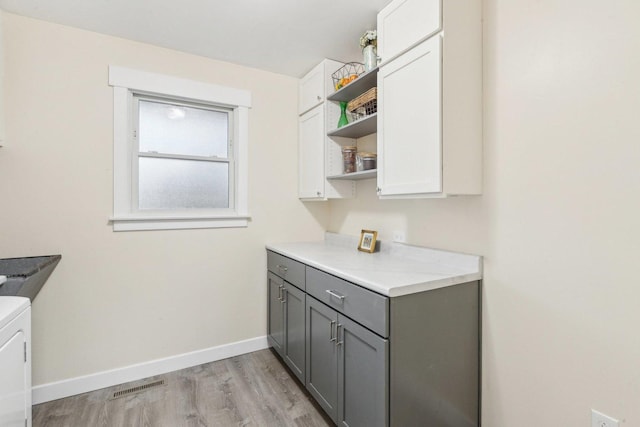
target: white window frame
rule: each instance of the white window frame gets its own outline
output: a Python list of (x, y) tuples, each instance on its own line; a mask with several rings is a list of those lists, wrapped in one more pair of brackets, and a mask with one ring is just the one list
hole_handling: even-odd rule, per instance
[[(246, 227), (250, 218), (248, 210), (248, 111), (251, 106), (251, 93), (248, 91), (185, 79), (114, 66), (109, 66), (109, 85), (113, 87), (114, 101), (114, 205), (113, 215), (110, 219), (114, 231)], [(235, 204), (225, 211), (200, 209), (173, 211), (137, 211), (137, 202), (133, 198), (135, 194), (133, 184), (137, 182), (133, 174), (138, 172), (133, 169), (134, 159), (137, 154), (132, 135), (133, 121), (134, 94), (146, 95), (214, 105), (231, 109), (233, 140), (232, 149), (234, 162), (229, 183), (233, 182), (233, 193), (230, 198)]]

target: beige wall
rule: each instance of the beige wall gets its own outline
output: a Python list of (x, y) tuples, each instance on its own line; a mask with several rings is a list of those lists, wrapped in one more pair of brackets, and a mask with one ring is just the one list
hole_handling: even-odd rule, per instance
[(487, 427), (590, 426), (590, 407), (625, 420), (622, 426), (640, 426), (640, 291), (638, 269), (640, 254), (640, 6), (638, 0), (602, 1), (516, 0), (512, 1), (485, 0), (485, 121), (485, 185), (482, 197), (444, 200), (378, 201), (374, 196), (375, 182), (359, 183), (357, 201), (332, 201), (330, 230), (357, 235), (361, 228), (378, 229), (385, 240), (396, 230), (407, 229), (410, 243), (478, 253), (485, 256), (483, 358), (483, 422)]
[[(588, 426), (591, 406), (625, 420), (624, 426), (640, 425), (640, 355), (637, 260), (640, 254), (640, 26), (640, 3), (634, 0), (612, 2), (576, 1), (485, 0), (485, 192), (481, 197), (434, 200), (377, 201), (374, 182), (359, 182), (357, 200), (331, 202), (327, 204), (300, 204), (296, 199), (296, 80), (284, 77), (5, 14), (7, 147), (0, 149), (0, 257), (62, 252), (64, 259), (34, 304), (34, 383), (39, 384), (265, 334), (264, 241), (320, 237), (322, 228), (354, 235), (362, 228), (378, 229), (384, 241), (396, 230), (405, 230), (411, 243), (485, 255), (483, 359), (483, 422), (488, 427)], [(255, 97), (251, 115), (250, 204), (254, 219), (248, 229), (113, 233), (106, 222), (112, 208), (111, 91), (107, 84), (108, 63), (250, 89)]]
[[(0, 257), (24, 256), (60, 253), (64, 258), (33, 304), (33, 380), (36, 385), (266, 335), (265, 242), (321, 238), (327, 222), (327, 205), (320, 204), (305, 206), (297, 200), (297, 79), (238, 66), (4, 13), (7, 142), (0, 152)], [(251, 90), (254, 104), (250, 112), (250, 211), (253, 219), (248, 228), (174, 231), (126, 232), (114, 233), (107, 222), (112, 212), (112, 89), (108, 85), (107, 67), (111, 64)]]

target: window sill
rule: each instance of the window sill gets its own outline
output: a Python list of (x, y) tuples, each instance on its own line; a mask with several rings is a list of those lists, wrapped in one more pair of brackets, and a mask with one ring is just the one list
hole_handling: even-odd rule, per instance
[(247, 227), (251, 216), (145, 216), (131, 215), (129, 216), (116, 216), (109, 218), (109, 222), (113, 225), (113, 231), (129, 231), (162, 230), (198, 229), (209, 228), (232, 228)]

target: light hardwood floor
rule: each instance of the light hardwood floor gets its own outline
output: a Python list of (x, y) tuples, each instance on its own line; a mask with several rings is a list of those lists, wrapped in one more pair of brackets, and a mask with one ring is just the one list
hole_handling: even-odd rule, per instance
[[(331, 422), (304, 389), (276, 357), (271, 350), (267, 349), (142, 380), (33, 406), (33, 427), (175, 427), (188, 426), (201, 427), (224, 426), (333, 426)], [(150, 383), (165, 379), (165, 385), (150, 388), (144, 391), (112, 399), (115, 392)]]

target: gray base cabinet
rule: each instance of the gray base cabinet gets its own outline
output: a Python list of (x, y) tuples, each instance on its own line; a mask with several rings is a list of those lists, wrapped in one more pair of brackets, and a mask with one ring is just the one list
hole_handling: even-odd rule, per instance
[(333, 421), (337, 423), (338, 407), (338, 341), (336, 336), (337, 314), (334, 310), (308, 296), (306, 306), (306, 331), (307, 335), (306, 348), (306, 386), (308, 390)]
[(306, 296), (305, 292), (292, 284), (288, 280), (295, 282), (299, 285), (304, 283), (304, 265), (274, 254), (269, 257), (268, 290), (268, 330), (267, 337), (269, 344), (282, 358), (296, 376), (301, 382), (305, 382), (305, 338), (306, 334), (305, 327), (305, 306)]
[(332, 309), (312, 297), (307, 297), (307, 367), (306, 386), (310, 393), (314, 397), (335, 423), (341, 426), (385, 426), (388, 414), (388, 401), (387, 397), (388, 381), (387, 369), (388, 359), (388, 342)]
[(480, 287), (477, 281), (466, 283), (414, 294), (391, 298), (390, 313), (390, 393), (390, 418), (392, 426), (467, 427), (478, 427), (480, 423), (480, 330), (479, 315)]
[(268, 250), (269, 261), (268, 286), (269, 298), (268, 341), (335, 424), (342, 427), (415, 426), (444, 427), (479, 427), (480, 341), (480, 283), (476, 281), (390, 298), (275, 253)]
[(282, 296), (284, 286), (284, 282), (282, 278), (276, 276), (272, 273), (268, 273), (268, 340), (271, 347), (282, 357), (284, 353), (284, 306)]
[(388, 414), (388, 391), (389, 387), (388, 376), (388, 340), (381, 338), (343, 315), (338, 315), (337, 331), (339, 343), (338, 350), (338, 425), (347, 427), (352, 426), (387, 426)]
[(284, 290), (285, 324), (284, 322), (285, 344), (283, 358), (285, 362), (298, 378), (302, 382), (305, 378), (305, 308), (306, 294), (292, 285), (285, 282)]

